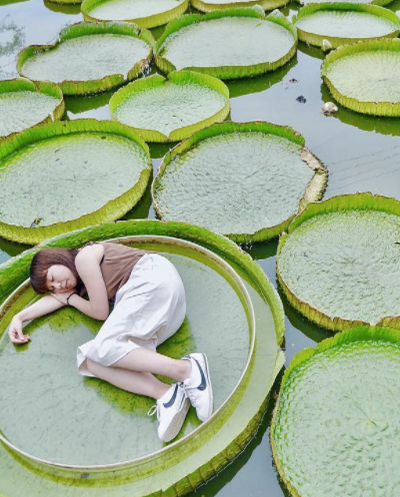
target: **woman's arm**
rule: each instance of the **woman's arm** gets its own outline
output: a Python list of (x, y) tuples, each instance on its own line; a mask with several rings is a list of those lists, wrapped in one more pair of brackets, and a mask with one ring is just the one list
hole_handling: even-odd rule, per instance
[(50, 295), (49, 295), (42, 298), (30, 306), (17, 313), (13, 318), (10, 324), (8, 333), (11, 341), (16, 344), (23, 344), (29, 341), (30, 339), (29, 335), (23, 335), (23, 323), (32, 320), (36, 318), (50, 313), (61, 308), (65, 305)]
[(104, 252), (104, 248), (100, 245), (92, 245), (86, 247), (80, 251), (75, 260), (75, 266), (80, 277), (86, 288), (88, 294), (89, 300), (83, 298), (76, 294), (69, 297), (69, 305), (74, 307), (90, 317), (100, 320), (105, 320), (109, 314), (109, 305), (106, 287), (102, 274), (100, 266), (100, 262)]

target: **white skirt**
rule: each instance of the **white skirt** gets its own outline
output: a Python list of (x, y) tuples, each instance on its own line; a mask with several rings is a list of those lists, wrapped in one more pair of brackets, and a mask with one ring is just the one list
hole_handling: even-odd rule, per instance
[(120, 289), (116, 295), (114, 308), (94, 339), (78, 347), (77, 354), (78, 371), (85, 376), (94, 376), (87, 368), (85, 360), (89, 359), (104, 366), (111, 366), (137, 347), (143, 347), (155, 351), (157, 346), (169, 338), (179, 329), (186, 315), (186, 303), (184, 286), (177, 270), (167, 259), (157, 254), (145, 254), (137, 263), (133, 269), (129, 279)]

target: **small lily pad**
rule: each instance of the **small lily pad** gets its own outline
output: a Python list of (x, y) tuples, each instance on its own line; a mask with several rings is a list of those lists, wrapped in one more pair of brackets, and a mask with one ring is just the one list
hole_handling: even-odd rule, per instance
[(400, 201), (366, 193), (334, 197), (319, 204), (309, 204), (304, 211), (297, 216), (289, 227), (288, 234), (281, 237), (278, 248), (277, 273), (281, 287), (292, 305), (310, 320), (328, 329), (339, 331), (360, 324), (386, 324), (400, 329), (400, 247), (397, 243), (400, 239)]
[(375, 6), (349, 3), (334, 3), (328, 4), (323, 3), (319, 4), (312, 4), (302, 8), (294, 21), (298, 31), (298, 35), (300, 40), (315, 46), (323, 47), (324, 39), (330, 44), (330, 49), (346, 44), (353, 43), (360, 40), (397, 37), (400, 32), (400, 21), (396, 14), (384, 8)]
[(36, 125), (58, 120), (62, 117), (65, 107), (61, 90), (56, 85), (44, 82), (35, 84), (28, 80), (21, 78), (15, 80), (3, 81), (0, 82), (0, 140), (13, 134)]
[(153, 39), (151, 34), (146, 30), (139, 32), (137, 27), (133, 24), (117, 22), (109, 22), (89, 23), (83, 22), (68, 26), (61, 31), (58, 40), (52, 45), (33, 45), (22, 50), (18, 56), (17, 69), (20, 74), (34, 81), (46, 80), (58, 84), (65, 95), (76, 95), (109, 90), (135, 78), (148, 65), (152, 55)]
[(0, 235), (8, 239), (25, 243), (36, 243), (50, 236), (93, 224), (119, 218), (136, 204), (144, 192), (151, 174), (150, 158), (147, 146), (131, 129), (118, 123), (90, 120), (76, 120), (42, 126), (22, 132), (2, 146), (0, 152)]
[(146, 141), (161, 142), (182, 140), (197, 131), (227, 117), (230, 109), (228, 88), (219, 80), (210, 76), (187, 71), (171, 72), (167, 79), (159, 75), (155, 75), (132, 83), (116, 92), (110, 100), (110, 108), (113, 119), (133, 127)]
[(189, 0), (83, 0), (81, 9), (85, 20), (129, 21), (134, 23), (141, 28), (154, 28), (166, 24), (184, 13), (188, 8), (189, 4)]
[(321, 72), (325, 83), (335, 99), (344, 106), (352, 110), (362, 113), (383, 116), (400, 117), (400, 87), (398, 83), (400, 79), (400, 39), (385, 39), (365, 41), (352, 45), (340, 47), (326, 57), (323, 63)]
[(168, 220), (179, 220), (199, 225), (228, 236), (237, 242), (245, 242), (267, 240), (280, 234), (287, 226), (300, 207), (312, 200), (321, 198), (327, 179), (327, 169), (304, 147), (304, 139), (290, 128), (277, 126), (267, 123), (224, 123), (212, 126), (194, 135), (166, 155), (152, 186), (155, 209), (162, 218)]
[(337, 497), (363, 495), (386, 497), (390, 488), (390, 495), (397, 495), (400, 485), (398, 467), (400, 459), (400, 445), (396, 443), (400, 427), (400, 398), (398, 394), (400, 386), (400, 331), (383, 328), (359, 327), (339, 334), (318, 344), (317, 349), (305, 349), (295, 356), (285, 373), (271, 428), (271, 444), (276, 466), (291, 495), (298, 497)]
[(271, 13), (267, 18), (255, 8), (244, 8), (211, 13), (201, 16), (196, 14), (183, 16), (167, 25), (163, 35), (156, 44), (155, 61), (158, 67), (164, 72), (168, 73), (174, 70), (193, 69), (223, 79), (232, 79), (259, 75), (274, 70), (288, 62), (295, 55), (297, 44), (297, 36), (295, 27), (278, 11)]

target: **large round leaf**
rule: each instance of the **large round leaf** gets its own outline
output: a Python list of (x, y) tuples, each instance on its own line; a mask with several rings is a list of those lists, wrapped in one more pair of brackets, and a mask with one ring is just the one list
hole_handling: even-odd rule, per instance
[(228, 88), (218, 79), (205, 75), (188, 71), (172, 72), (167, 79), (159, 75), (155, 75), (132, 83), (116, 92), (110, 100), (110, 108), (113, 119), (133, 127), (146, 141), (161, 142), (182, 140), (195, 132), (216, 122), (224, 120), (228, 114), (230, 109)]
[(128, 21), (136, 23), (141, 28), (153, 28), (167, 23), (183, 14), (187, 9), (189, 4), (189, 0), (83, 0), (81, 9), (85, 20), (107, 20)]
[(33, 45), (22, 50), (18, 56), (17, 69), (20, 74), (34, 81), (45, 80), (57, 83), (65, 94), (72, 95), (98, 92), (113, 88), (135, 78), (150, 61), (152, 55), (153, 37), (148, 31), (139, 32), (134, 24), (115, 22), (87, 23), (83, 22), (68, 26), (61, 31), (58, 40), (52, 45)]
[(230, 79), (253, 76), (274, 70), (288, 62), (296, 52), (297, 42), (297, 36), (295, 28), (284, 17), (279, 11), (273, 12), (267, 18), (255, 8), (240, 9), (209, 13), (204, 16), (196, 15), (186, 15), (168, 24), (163, 35), (157, 42), (155, 60), (158, 67), (163, 71), (167, 73), (177, 69), (194, 69), (224, 79)]
[(386, 116), (400, 116), (400, 87), (398, 83), (400, 76), (400, 39), (388, 40), (366, 41), (352, 45), (340, 47), (326, 58), (322, 66), (322, 74), (324, 81), (335, 99), (341, 104), (350, 109), (361, 113)]
[[(292, 305), (309, 319), (326, 328), (333, 330), (341, 330), (360, 323), (376, 324), (380, 322), (400, 328), (400, 204), (397, 200), (373, 195), (367, 193), (335, 197), (319, 204), (310, 204), (293, 222), (289, 228), (289, 233), (281, 238), (278, 249), (277, 270), (279, 280), (284, 291)], [(399, 316), (390, 319), (387, 316)]]
[(396, 14), (391, 11), (377, 6), (345, 3), (322, 4), (313, 4), (302, 8), (294, 22), (298, 30), (299, 39), (307, 43), (321, 47), (325, 39), (329, 41), (333, 48), (360, 40), (372, 38), (382, 38), (397, 37), (400, 32), (400, 21)]
[[(358, 4), (370, 4), (380, 6), (384, 6), (394, 1), (392, 0), (347, 0), (346, 4), (347, 3)], [(333, 3), (329, 0), (295, 0), (298, 2), (303, 5), (326, 3)]]
[[(33, 497), (43, 494), (76, 497), (82, 496), (82, 484), (88, 496), (119, 496), (122, 488), (133, 497), (141, 497), (169, 491), (172, 495), (183, 495), (214, 475), (241, 451), (257, 429), (266, 406), (267, 396), (284, 358), (279, 346), (283, 337), (283, 309), (275, 290), (266, 278), (261, 268), (233, 243), (204, 229), (189, 225), (146, 220), (105, 224), (58, 237), (28, 251), (0, 266), (0, 296), (8, 293), (25, 279), (34, 253), (45, 246), (80, 246), (90, 240), (103, 240), (114, 236), (121, 242), (149, 248), (164, 253), (174, 261), (183, 276), (188, 294), (188, 321), (163, 351), (178, 357), (187, 350), (202, 347), (210, 354), (215, 396), (218, 409), (208, 421), (200, 425), (190, 415), (183, 437), (173, 443), (147, 455), (100, 468), (91, 466), (65, 467), (61, 461), (40, 461), (31, 454), (23, 454), (6, 439), (9, 449), (0, 444), (0, 463), (2, 470), (0, 493), (8, 497), (28, 493)], [(76, 368), (72, 336), (80, 330), (82, 342), (87, 328), (93, 328), (92, 322), (71, 310), (62, 310), (63, 319), (56, 315), (37, 321), (38, 333), (33, 333), (32, 343), (15, 353), (4, 341), (0, 358), (0, 369), (3, 360), (13, 368), (18, 367), (20, 354), (28, 358), (46, 337), (59, 346), (42, 348), (41, 359), (44, 364), (52, 364), (56, 375), (63, 376), (63, 385), (67, 388), (75, 381), (85, 387), (86, 417), (77, 404), (71, 419), (52, 416), (52, 420), (68, 435), (62, 443), (64, 447), (75, 440), (80, 424), (97, 418), (97, 407), (104, 411), (106, 403), (109, 409), (102, 425), (103, 435), (99, 445), (107, 450), (97, 450), (95, 456), (104, 460), (112, 458), (116, 451), (147, 452), (151, 448), (153, 438), (141, 438), (141, 447), (128, 446), (137, 428), (132, 424), (129, 438), (123, 427), (109, 426), (111, 419), (125, 419), (125, 423), (132, 423), (132, 417), (141, 417), (150, 402), (119, 391), (96, 380), (85, 380), (62, 374), (62, 368)], [(43, 404), (44, 417), (68, 404), (73, 407), (80, 390), (75, 390), (69, 399), (64, 399), (51, 378), (34, 387), (42, 389), (44, 398), (51, 398), (45, 387), (53, 389), (58, 402)], [(29, 302), (32, 296), (22, 285), (1, 307), (2, 331), (6, 326), (16, 309)], [(44, 422), (30, 416), (30, 424), (21, 427), (16, 435), (25, 445), (32, 439), (32, 423), (39, 428)], [(248, 322), (256, 324), (256, 347), (252, 347), (249, 333), (239, 337), (248, 327)], [(225, 341), (218, 333), (227, 327), (230, 318), (236, 320), (229, 332), (234, 334)], [(57, 444), (49, 440), (39, 442), (53, 450), (52, 457), (56, 457)], [(19, 390), (30, 387), (21, 375), (16, 396), (20, 400)], [(155, 429), (150, 420), (140, 420), (147, 433)], [(85, 452), (83, 444), (93, 445), (88, 432), (85, 440), (81, 439), (79, 451)], [(38, 376), (41, 365), (35, 362), (33, 378)], [(233, 384), (234, 392), (224, 403), (224, 397)], [(231, 364), (232, 368), (225, 367), (235, 356), (240, 364)], [(123, 438), (120, 442), (112, 435), (121, 431)], [(222, 256), (226, 265), (206, 249)], [(2, 398), (3, 405), (11, 405), (7, 396)], [(224, 314), (225, 303), (232, 318)], [(254, 312), (254, 320), (247, 312), (252, 308)], [(243, 310), (247, 313), (249, 321), (243, 318)], [(215, 297), (221, 304), (215, 308)], [(184, 240), (198, 244), (190, 246)], [(239, 375), (240, 383), (234, 388)], [(30, 471), (33, 464), (37, 471)]]
[(36, 125), (58, 120), (62, 117), (65, 107), (62, 92), (56, 85), (44, 82), (35, 84), (28, 80), (21, 78), (13, 80), (0, 81), (0, 140), (13, 134)]
[(397, 495), (400, 489), (400, 478), (398, 470), (400, 459), (400, 446), (397, 441), (400, 428), (400, 398), (398, 394), (400, 386), (400, 332), (384, 328), (364, 328), (360, 327), (339, 334), (335, 337), (321, 342), (316, 349), (306, 349), (295, 356), (285, 374), (271, 429), (271, 442), (276, 465), (291, 494), (295, 497), (337, 497), (363, 495), (382, 497)]
[(25, 243), (36, 243), (51, 236), (95, 223), (114, 220), (122, 216), (136, 204), (144, 192), (151, 174), (151, 164), (147, 146), (131, 129), (118, 123), (90, 120), (77, 120), (69, 122), (61, 122), (26, 130), (3, 144), (0, 151), (0, 235), (8, 239)]
[(265, 10), (272, 10), (283, 6), (287, 4), (290, 0), (191, 0), (191, 4), (197, 9), (203, 12), (208, 12), (232, 9), (256, 6), (261, 6)]
[(169, 220), (182, 220), (204, 226), (216, 232), (224, 234), (239, 242), (260, 241), (275, 237), (287, 227), (292, 217), (309, 201), (320, 199), (326, 185), (327, 171), (304, 146), (304, 139), (290, 128), (277, 126), (267, 123), (226, 123), (210, 127), (196, 134), (166, 155), (153, 184), (153, 197), (156, 211), (163, 218)]

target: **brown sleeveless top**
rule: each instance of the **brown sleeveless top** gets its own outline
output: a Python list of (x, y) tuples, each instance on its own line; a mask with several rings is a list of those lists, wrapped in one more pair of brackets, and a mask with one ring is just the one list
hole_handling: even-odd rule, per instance
[[(105, 242), (107, 243), (101, 243), (104, 249), (104, 255), (100, 263), (101, 272), (105, 283), (108, 299), (112, 301), (118, 291), (128, 280), (133, 269), (136, 263), (148, 252), (119, 244)], [(86, 293), (85, 289), (82, 293)]]

